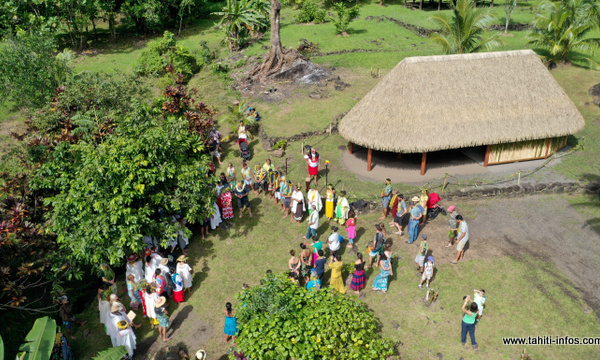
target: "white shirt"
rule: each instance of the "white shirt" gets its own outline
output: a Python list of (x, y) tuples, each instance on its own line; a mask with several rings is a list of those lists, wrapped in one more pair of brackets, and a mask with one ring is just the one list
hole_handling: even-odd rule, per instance
[(459, 232), (457, 238), (459, 240), (463, 233), (466, 235), (459, 241), (467, 242), (469, 239), (468, 225), (467, 225), (466, 221), (462, 220), (459, 226)]
[(321, 159), (317, 156), (315, 155), (313, 158), (312, 154), (308, 154), (303, 157), (308, 160), (308, 165), (311, 167), (318, 167), (319, 159)]
[(309, 219), (309, 223), (313, 223), (312, 224), (308, 226), (313, 229), (317, 230), (319, 226), (319, 214), (317, 211), (313, 211), (310, 215)]
[(339, 250), (340, 246), (339, 238), (339, 234), (336, 232), (330, 235), (328, 239), (329, 247), (329, 248), (331, 251), (335, 251)]

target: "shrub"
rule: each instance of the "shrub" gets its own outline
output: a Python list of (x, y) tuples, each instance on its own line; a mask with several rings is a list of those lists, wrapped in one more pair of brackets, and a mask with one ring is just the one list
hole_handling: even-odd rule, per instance
[(303, 5), (299, 13), (295, 17), (296, 22), (301, 23), (306, 23), (310, 22), (319, 23), (323, 23), (327, 21), (327, 14), (326, 10), (321, 8), (315, 3), (311, 1), (306, 1)]
[[(237, 340), (238, 348), (250, 359), (382, 359), (394, 354), (393, 341), (381, 337), (379, 333), (380, 323), (362, 302), (353, 297), (336, 294), (328, 287), (315, 293), (299, 287), (281, 275), (277, 276), (267, 275), (261, 282), (261, 286), (242, 291), (236, 298), (245, 305), (236, 308), (240, 332)], [(234, 359), (234, 355), (230, 353), (230, 359)]]
[(189, 81), (192, 76), (200, 70), (200, 68), (195, 57), (190, 53), (188, 49), (177, 44), (173, 32), (165, 31), (162, 39), (150, 42), (145, 50), (143, 51), (134, 68), (134, 72), (139, 75), (161, 76), (169, 72), (173, 74), (182, 74), (185, 82)]
[(287, 147), (287, 140), (280, 140), (276, 142), (273, 147), (274, 150), (281, 149), (285, 149), (286, 145)]
[(359, 16), (359, 12), (360, 10), (359, 5), (355, 5), (349, 9), (343, 2), (339, 2), (334, 4), (334, 9), (336, 13), (337, 17), (331, 17), (337, 34), (345, 34), (349, 26), (350, 22), (354, 19)]

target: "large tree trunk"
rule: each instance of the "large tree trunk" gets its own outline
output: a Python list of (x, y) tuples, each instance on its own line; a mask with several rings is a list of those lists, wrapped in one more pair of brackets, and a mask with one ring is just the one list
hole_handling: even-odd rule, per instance
[(280, 18), (281, 4), (279, 0), (271, 0), (271, 13), (270, 20), (271, 24), (270, 45), (270, 49), (268, 57), (261, 66), (258, 73), (268, 76), (280, 70), (283, 63), (283, 51), (280, 39)]

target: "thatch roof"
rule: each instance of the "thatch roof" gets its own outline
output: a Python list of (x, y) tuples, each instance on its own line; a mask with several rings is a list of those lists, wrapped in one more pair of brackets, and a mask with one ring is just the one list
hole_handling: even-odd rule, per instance
[(574, 133), (584, 128), (584, 119), (575, 106), (533, 51), (529, 50), (454, 55), (414, 57), (404, 59), (393, 69), (357, 104), (344, 117), (339, 126), (339, 132), (346, 139), (358, 145), (384, 151), (411, 153), (495, 144), (560, 136)]

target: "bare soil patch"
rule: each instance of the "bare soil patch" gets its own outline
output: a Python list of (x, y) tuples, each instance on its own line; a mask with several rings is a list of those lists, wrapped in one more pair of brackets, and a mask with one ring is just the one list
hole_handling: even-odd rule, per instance
[[(472, 239), (472, 254), (467, 253), (467, 257), (476, 256), (493, 256), (500, 252), (505, 255), (520, 258), (527, 262), (527, 256), (551, 260), (560, 271), (572, 281), (575, 287), (582, 293), (587, 304), (598, 313), (600, 313), (600, 278), (598, 274), (600, 270), (600, 237), (595, 230), (586, 225), (587, 221), (561, 197), (545, 196), (531, 196), (531, 197), (504, 199), (476, 204), (477, 217), (469, 222)], [(576, 299), (576, 294), (565, 291), (566, 295)], [(554, 274), (557, 278), (557, 284), (562, 283), (558, 280), (561, 274)]]

